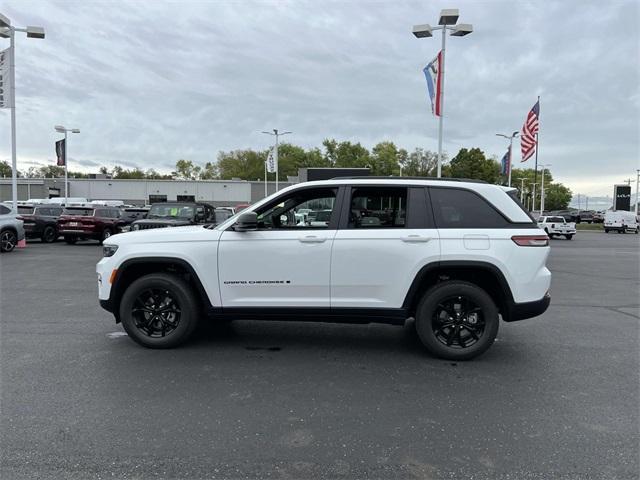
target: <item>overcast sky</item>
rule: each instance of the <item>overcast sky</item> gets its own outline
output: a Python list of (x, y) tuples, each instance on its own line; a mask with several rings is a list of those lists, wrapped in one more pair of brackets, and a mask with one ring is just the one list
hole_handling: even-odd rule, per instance
[[(184, 1), (178, 2), (148, 1), (3, 0), (0, 11), (17, 26), (36, 25), (46, 28), (46, 40), (16, 39), (18, 168), (54, 162), (55, 123), (83, 130), (69, 141), (70, 168), (95, 172), (100, 165), (171, 170), (180, 157), (200, 163), (215, 160), (218, 151), (245, 148), (265, 148), (271, 140), (260, 131), (275, 128), (294, 131), (288, 140), (304, 147), (320, 146), (324, 138), (358, 141), (369, 147), (386, 139), (408, 149), (419, 147), (437, 151), (437, 123), (430, 111), (422, 68), (439, 50), (439, 39), (417, 39), (410, 33), (413, 23), (437, 24), (440, 8), (460, 8), (460, 22), (474, 24), (474, 34), (447, 39), (445, 115), (445, 150), (453, 155), (462, 147), (477, 147), (500, 159), (508, 144), (494, 134), (518, 131), (539, 94), (541, 98), (539, 162), (552, 164), (552, 174), (578, 194), (612, 195), (612, 185), (634, 175), (639, 166), (640, 108), (640, 13), (638, 1), (401, 1)], [(0, 160), (10, 160), (9, 110), (0, 110)], [(0, 49), (8, 47), (8, 41), (0, 38)]]

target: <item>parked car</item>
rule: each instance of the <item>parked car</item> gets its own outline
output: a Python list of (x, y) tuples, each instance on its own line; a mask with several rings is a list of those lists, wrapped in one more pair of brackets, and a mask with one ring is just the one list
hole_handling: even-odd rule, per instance
[[(486, 351), (496, 339), (500, 317), (507, 322), (541, 315), (548, 307), (551, 275), (545, 264), (549, 254), (549, 239), (517, 201), (516, 189), (483, 183), (438, 179), (365, 178), (306, 182), (290, 186), (264, 199), (216, 227), (159, 229), (145, 232), (133, 232), (108, 238), (103, 247), (103, 257), (97, 265), (100, 306), (113, 313), (133, 341), (150, 348), (170, 348), (184, 343), (194, 332), (198, 322), (208, 315), (212, 320), (255, 319), (299, 320), (356, 323), (379, 322), (400, 325), (413, 316), (417, 333), (427, 350), (438, 357), (457, 360), (470, 359)], [(299, 224), (292, 212), (317, 204), (330, 206), (329, 222), (319, 225)], [(376, 212), (376, 216), (353, 214), (354, 208), (361, 212)]]
[(68, 244), (74, 244), (79, 240), (97, 240), (101, 243), (112, 235), (121, 232), (121, 228), (125, 223), (120, 217), (120, 211), (118, 208), (97, 206), (99, 207), (65, 207), (61, 215), (58, 220), (58, 230)]
[(595, 212), (594, 211), (592, 221), (593, 219), (593, 223), (604, 223), (605, 212)]
[(210, 205), (205, 203), (177, 202), (173, 203), (164, 202), (153, 204), (150, 208), (146, 218), (134, 221), (131, 225), (131, 231), (192, 225), (198, 224), (213, 223), (215, 222), (214, 208)]
[(33, 205), (32, 206), (24, 205), (18, 206), (19, 219), (23, 220), (26, 238), (39, 238), (45, 243), (51, 243), (57, 240), (59, 236), (57, 221), (63, 211), (62, 207), (55, 205)]
[(593, 223), (593, 214), (594, 212), (584, 210), (586, 211), (581, 211), (579, 214), (579, 222), (577, 223), (589, 223), (589, 224)]
[(638, 219), (634, 212), (624, 211), (608, 211), (605, 213), (604, 226), (605, 233), (609, 233), (611, 231), (616, 231), (619, 233), (624, 233), (628, 232), (637, 234), (640, 228), (639, 226)]
[(21, 241), (25, 239), (25, 233), (22, 220), (17, 218), (17, 213), (12, 210), (7, 204), (0, 204), (0, 252), (11, 252), (17, 245)]
[(145, 219), (147, 216), (150, 208), (144, 207), (127, 207), (125, 208), (121, 208), (121, 218), (124, 223), (120, 231), (124, 232), (130, 231), (132, 223), (138, 220)]
[(250, 207), (251, 205), (247, 203), (242, 203), (235, 206), (235, 213), (237, 213), (245, 209)]
[(559, 216), (563, 217), (567, 222), (571, 222), (580, 223), (580, 218), (578, 210), (558, 210), (556, 211), (552, 211), (548, 214), (554, 216)]
[(567, 240), (571, 240), (576, 233), (575, 222), (567, 222), (564, 217), (558, 216), (540, 216), (537, 221), (539, 228), (545, 231), (550, 238), (552, 238), (557, 235), (563, 235)]

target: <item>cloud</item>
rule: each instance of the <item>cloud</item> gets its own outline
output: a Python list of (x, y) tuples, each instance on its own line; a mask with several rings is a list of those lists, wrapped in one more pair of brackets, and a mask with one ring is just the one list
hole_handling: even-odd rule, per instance
[[(21, 162), (51, 160), (56, 124), (82, 128), (82, 133), (69, 138), (69, 155), (87, 170), (101, 164), (170, 170), (179, 157), (202, 163), (216, 159), (217, 151), (241, 148), (264, 148), (270, 140), (258, 132), (275, 127), (294, 131), (291, 141), (306, 147), (319, 146), (325, 137), (359, 141), (370, 147), (381, 140), (391, 140), (404, 147), (437, 150), (437, 122), (430, 114), (422, 68), (439, 51), (439, 37), (416, 40), (410, 32), (413, 24), (436, 21), (444, 2), (124, 2), (8, 0), (2, 11), (18, 25), (44, 25), (48, 37), (43, 41), (17, 38), (18, 150)], [(597, 194), (608, 194), (611, 178), (626, 178), (638, 168), (640, 121), (639, 33), (635, 25), (640, 10), (637, 1), (612, 2), (603, 9), (601, 2), (572, 1), (535, 3), (498, 1), (488, 2), (459, 1), (462, 22), (475, 24), (472, 36), (447, 39), (445, 117), (445, 150), (453, 155), (461, 147), (478, 146), (490, 155), (501, 157), (507, 145), (494, 133), (518, 131), (538, 94), (541, 98), (540, 162), (551, 163), (554, 176), (576, 189), (586, 185)], [(0, 111), (0, 158), (9, 157), (9, 111)]]

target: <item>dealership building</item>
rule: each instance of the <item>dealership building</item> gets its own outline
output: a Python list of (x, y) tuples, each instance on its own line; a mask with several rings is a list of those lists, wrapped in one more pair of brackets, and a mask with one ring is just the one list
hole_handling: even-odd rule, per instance
[[(209, 203), (215, 206), (225, 206), (243, 203), (253, 203), (265, 197), (265, 181), (225, 180), (158, 180), (112, 179), (96, 174), (94, 178), (68, 178), (69, 190), (67, 197), (77, 197), (89, 200), (122, 200), (125, 204), (142, 205), (168, 201), (199, 201)], [(31, 199), (45, 199), (57, 197), (65, 197), (65, 183), (63, 178), (18, 178), (18, 201), (25, 201)], [(286, 182), (278, 182), (278, 190), (302, 181), (334, 178), (339, 176), (368, 175), (369, 169), (340, 169), (311, 168), (300, 169), (298, 177), (288, 177)], [(0, 201), (11, 200), (11, 178), (0, 178)], [(266, 187), (268, 196), (276, 191), (275, 182), (267, 182)]]

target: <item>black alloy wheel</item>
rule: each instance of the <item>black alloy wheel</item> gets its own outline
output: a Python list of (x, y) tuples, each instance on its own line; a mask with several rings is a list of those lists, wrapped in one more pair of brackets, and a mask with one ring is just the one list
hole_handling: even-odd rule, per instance
[(6, 230), (0, 233), (0, 252), (10, 252), (14, 249), (17, 244), (17, 235), (11, 230)]
[(481, 307), (468, 297), (457, 295), (442, 300), (437, 306), (434, 312), (431, 325), (435, 337), (439, 342), (448, 347), (456, 349), (462, 349), (470, 347), (479, 341), (484, 333), (485, 328), (485, 324)]
[(180, 322), (181, 316), (181, 309), (177, 300), (168, 289), (152, 288), (143, 291), (135, 298), (131, 313), (134, 319), (134, 323), (137, 329), (145, 335), (151, 338), (162, 338), (176, 330)]
[(198, 300), (189, 284), (178, 276), (164, 273), (154, 273), (139, 278), (126, 288), (119, 305), (120, 317), (124, 328), (130, 337), (139, 344), (151, 348), (172, 348), (185, 342), (192, 334), (197, 326), (200, 309)]
[(415, 316), (415, 326), (419, 337), (425, 347), (432, 355), (449, 360), (469, 360), (485, 352), (493, 343), (497, 335), (499, 324), (499, 311), (491, 296), (476, 284), (460, 280), (449, 280), (435, 285), (425, 292), (416, 309)]
[(49, 225), (47, 226), (46, 226), (42, 234), (41, 240), (45, 243), (53, 243), (57, 238), (57, 233), (55, 227)]

